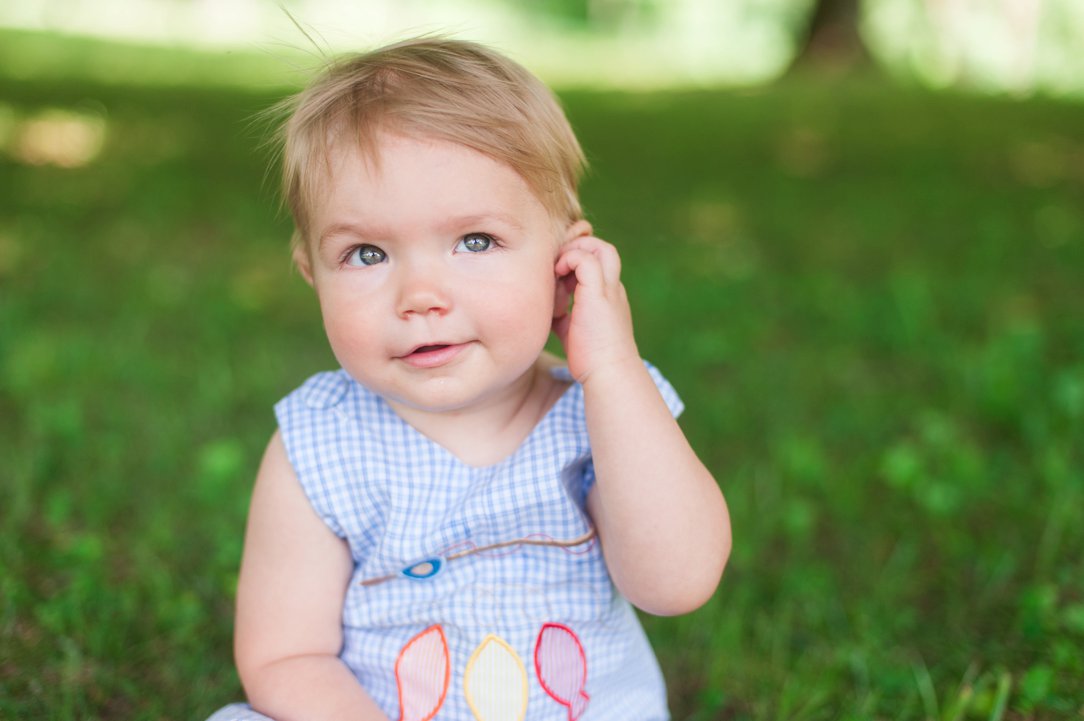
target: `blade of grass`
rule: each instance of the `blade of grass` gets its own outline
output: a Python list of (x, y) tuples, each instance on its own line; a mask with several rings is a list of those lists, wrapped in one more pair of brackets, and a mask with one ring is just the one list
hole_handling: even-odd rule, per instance
[(920, 659), (920, 661), (914, 664), (912, 668), (917, 688), (924, 707), (926, 719), (933, 721), (939, 718), (939, 712), (934, 684), (928, 668), (924, 661)]
[(1007, 671), (1002, 673), (998, 681), (998, 689), (994, 707), (988, 721), (1001, 721), (1006, 710), (1012, 685), (1012, 677)]

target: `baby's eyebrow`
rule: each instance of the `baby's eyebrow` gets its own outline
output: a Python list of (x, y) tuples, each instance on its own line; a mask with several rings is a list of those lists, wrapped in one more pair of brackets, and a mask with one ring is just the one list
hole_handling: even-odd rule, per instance
[(370, 238), (375, 239), (386, 235), (383, 230), (370, 228), (354, 223), (344, 222), (333, 224), (324, 230), (320, 235), (318, 239), (318, 248), (322, 248), (327, 239), (339, 235), (349, 235), (363, 239)]
[[(506, 225), (517, 231), (524, 231), (524, 225), (516, 215), (499, 212), (485, 212), (450, 217), (440, 225), (445, 232), (457, 233), (473, 230), (484, 230), (487, 224), (497, 222)], [(374, 242), (395, 236), (395, 232), (392, 228), (372, 227), (353, 222), (339, 222), (331, 225), (322, 231), (318, 239), (317, 247), (321, 249), (329, 238), (339, 235), (347, 235), (364, 240)]]
[(470, 228), (471, 226), (484, 225), (488, 222), (496, 221), (512, 227), (514, 230), (523, 230), (523, 224), (516, 216), (499, 212), (483, 213), (460, 216), (453, 217), (449, 219), (447, 224), (449, 228), (459, 229)]

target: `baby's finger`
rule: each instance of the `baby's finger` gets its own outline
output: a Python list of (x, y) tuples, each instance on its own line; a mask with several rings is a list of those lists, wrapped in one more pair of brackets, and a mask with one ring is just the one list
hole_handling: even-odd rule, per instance
[(607, 283), (612, 284), (619, 282), (621, 269), (620, 257), (615, 247), (609, 243), (593, 236), (581, 236), (571, 241), (563, 247), (567, 249), (576, 249), (588, 252), (597, 258), (601, 266), (604, 277)]
[(571, 320), (571, 316), (567, 314), (553, 318), (552, 331), (556, 336), (562, 345), (566, 346)]
[(570, 307), (572, 296), (575, 291), (576, 284), (576, 279), (574, 274), (570, 274), (563, 276), (558, 276), (556, 285), (554, 315), (555, 319), (568, 315), (570, 311)]
[(588, 287), (601, 288), (605, 283), (602, 266), (596, 255), (589, 251), (577, 248), (572, 248), (564, 251), (558, 259), (555, 268), (556, 275), (563, 279), (570, 275), (574, 276), (576, 284)]

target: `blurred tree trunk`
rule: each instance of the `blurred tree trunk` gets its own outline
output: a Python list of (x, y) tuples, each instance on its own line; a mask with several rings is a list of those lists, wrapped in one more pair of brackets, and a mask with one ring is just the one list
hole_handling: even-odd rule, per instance
[(868, 62), (870, 58), (858, 32), (860, 0), (814, 0), (807, 33), (796, 54), (791, 67), (816, 66), (847, 67)]

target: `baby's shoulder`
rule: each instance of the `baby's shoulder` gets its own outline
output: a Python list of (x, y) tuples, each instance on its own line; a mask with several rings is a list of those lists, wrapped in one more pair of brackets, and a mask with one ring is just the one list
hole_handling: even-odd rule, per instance
[(299, 386), (283, 398), (278, 404), (297, 405), (318, 411), (331, 409), (343, 402), (349, 391), (353, 381), (343, 369), (320, 372), (309, 377)]
[(360, 385), (342, 369), (316, 373), (274, 405), (274, 411), (281, 430), (287, 434), (308, 428), (332, 429), (343, 425), (341, 421), (348, 420), (363, 427), (369, 426), (374, 417), (380, 414), (379, 402), (372, 393)]

